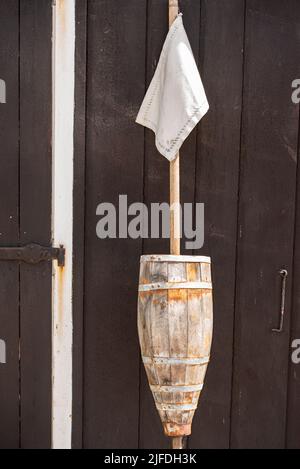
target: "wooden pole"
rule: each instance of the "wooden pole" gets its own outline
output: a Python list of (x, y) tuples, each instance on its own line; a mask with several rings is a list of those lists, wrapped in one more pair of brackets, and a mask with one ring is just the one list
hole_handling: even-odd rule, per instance
[[(180, 163), (179, 152), (175, 159), (170, 162), (170, 231), (170, 253), (173, 255), (180, 255), (180, 228), (181, 224), (180, 201)], [(169, 26), (171, 26), (178, 15), (179, 9), (178, 0), (169, 0)]]
[(187, 447), (184, 445), (184, 441), (185, 441), (183, 436), (179, 436), (177, 437), (172, 437), (172, 449), (184, 449)]
[[(178, 153), (175, 159), (170, 162), (170, 253), (173, 255), (180, 255), (180, 227), (181, 223), (180, 210), (180, 158)], [(171, 26), (177, 17), (179, 12), (179, 7), (178, 0), (169, 0), (169, 28)], [(174, 437), (172, 440), (172, 449), (183, 449), (183, 437)]]

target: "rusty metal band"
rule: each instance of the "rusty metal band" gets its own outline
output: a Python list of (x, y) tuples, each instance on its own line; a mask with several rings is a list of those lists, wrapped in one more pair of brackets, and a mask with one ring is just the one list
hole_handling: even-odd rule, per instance
[(208, 364), (210, 359), (210, 357), (209, 356), (198, 358), (183, 358), (161, 357), (144, 357), (146, 356), (142, 357), (144, 365), (145, 364), (153, 364), (174, 365), (201, 365)]
[(202, 263), (211, 264), (211, 259), (210, 257), (202, 256), (187, 256), (181, 255), (183, 256), (169, 255), (142, 255), (140, 261), (143, 262), (174, 262), (178, 263), (182, 262), (191, 263)]
[(186, 385), (178, 386), (158, 385), (150, 385), (152, 392), (165, 392), (169, 393), (176, 392), (198, 392), (202, 390), (203, 388), (203, 384), (198, 384), (196, 385)]
[(179, 282), (175, 283), (171, 282), (166, 282), (164, 283), (141, 284), (139, 287), (139, 291), (141, 292), (150, 291), (160, 290), (181, 289), (205, 289), (212, 290), (212, 283), (208, 282)]
[(156, 403), (156, 407), (158, 410), (165, 411), (181, 411), (179, 410), (185, 411), (189, 411), (196, 410), (197, 408), (197, 403), (193, 404), (177, 404), (179, 405), (173, 404), (168, 404)]

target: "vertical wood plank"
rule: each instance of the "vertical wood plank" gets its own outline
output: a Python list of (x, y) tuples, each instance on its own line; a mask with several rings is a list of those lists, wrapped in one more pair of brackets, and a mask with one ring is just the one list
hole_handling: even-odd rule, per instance
[[(21, 136), (20, 145), (20, 244), (35, 242), (44, 245), (51, 245), (51, 170), (52, 84), (51, 75), (52, 41), (52, 13), (51, 0), (34, 0), (30, 2), (21, 0), (20, 5), (20, 129)], [(22, 263), (20, 269), (21, 291), (20, 345), (21, 357), (21, 448), (50, 448), (51, 436), (51, 297), (52, 267), (51, 262), (32, 266)]]
[(72, 407), (73, 395), (72, 391), (73, 369), (73, 296), (73, 204), (74, 182), (74, 124), (75, 88), (75, 0), (57, 0), (53, 9), (53, 138), (52, 165), (53, 170), (52, 185), (53, 190), (52, 201), (52, 234), (54, 246), (65, 245), (65, 263), (63, 267), (53, 262), (52, 300), (53, 302), (52, 313), (52, 424), (51, 444), (53, 449), (70, 449), (72, 442)]
[[(169, 162), (156, 151), (154, 134), (150, 130), (145, 130), (145, 169), (144, 192), (144, 202), (149, 208), (151, 203), (162, 203), (169, 201)], [(149, 0), (148, 5), (147, 62), (146, 90), (152, 80), (168, 30), (168, 0)], [(153, 400), (148, 384), (143, 365), (141, 365), (141, 403), (140, 426), (140, 448), (167, 448), (170, 443), (164, 435), (160, 420), (154, 405)], [(190, 203), (194, 201), (195, 180), (196, 130), (189, 137), (182, 147), (180, 160), (181, 196), (181, 203)], [(183, 20), (196, 60), (199, 54), (200, 10), (200, 3), (192, 0), (180, 0), (180, 9), (183, 13)], [(169, 252), (169, 240), (160, 238), (144, 240), (142, 252), (158, 254)], [(183, 238), (181, 245), (181, 252), (191, 254), (190, 250), (186, 252)]]
[[(291, 332), (290, 339), (290, 344), (292, 347), (290, 350), (290, 356), (288, 391), (287, 418), (286, 437), (286, 447), (289, 449), (300, 449), (300, 422), (299, 418), (300, 408), (300, 364), (298, 363), (299, 357), (300, 323), (300, 234), (300, 167), (299, 163), (300, 153), (300, 112), (299, 114), (298, 147), (297, 156), (298, 154), (297, 165), (297, 181), (295, 213), (295, 236), (294, 241), (293, 278), (289, 280), (292, 284)], [(299, 47), (299, 38), (296, 44)], [(296, 357), (292, 356), (296, 353)]]
[[(19, 43), (18, 39), (19, 27), (19, 0), (3, 0), (0, 4), (0, 78), (6, 82), (6, 104), (0, 104), (1, 163), (0, 180), (0, 246), (17, 245), (19, 240), (19, 180), (19, 68)], [(19, 265), (11, 262), (1, 262), (0, 267), (0, 338), (6, 342), (7, 363), (0, 366), (0, 447), (4, 449), (16, 449), (19, 445)]]
[(144, 129), (134, 122), (144, 95), (145, 69), (146, 0), (114, 1), (88, 1), (88, 42), (89, 46), (88, 63), (86, 201), (85, 309), (84, 380), (84, 447), (89, 448), (135, 448), (138, 442), (139, 390), (139, 350), (137, 332), (137, 296), (139, 261), (141, 250), (141, 241), (128, 239), (109, 239), (101, 240), (96, 237), (96, 207), (102, 202), (112, 202), (117, 208), (119, 194), (128, 194), (128, 204), (142, 200), (144, 135)]
[(243, 119), (239, 227), (235, 341), (233, 404), (231, 445), (236, 448), (284, 448), (285, 437), (289, 340), (290, 283), (288, 283), (284, 331), (280, 334), (273, 333), (271, 328), (278, 327), (281, 289), (280, 269), (284, 267), (292, 274), (293, 235), (298, 131), (298, 110), (291, 100), (291, 81), (298, 73), (298, 64), (295, 60), (295, 45), (299, 39), (299, 3), (293, 0), (284, 4), (280, 1), (265, 2), (247, 0)]
[[(290, 362), (289, 369), (288, 392), (287, 417), (286, 440), (286, 447), (289, 449), (300, 449), (300, 422), (299, 418), (300, 408), (300, 364), (295, 362), (292, 356), (296, 351), (296, 358), (298, 359), (299, 355), (300, 325), (300, 275), (300, 183), (299, 147), (300, 135), (300, 129), (299, 127), (298, 142), (298, 157), (297, 180), (296, 214), (295, 227), (294, 254), (294, 267), (293, 278), (289, 279), (293, 286), (291, 314), (292, 314), (291, 325), (290, 345), (293, 346), (290, 350)], [(297, 349), (292, 345), (296, 341)]]
[(76, 5), (76, 35), (75, 68), (75, 112), (74, 153), (74, 232), (73, 236), (74, 268), (73, 295), (73, 321), (74, 325), (73, 340), (73, 424), (72, 447), (75, 449), (82, 449), (83, 389), (83, 310), (84, 288), (84, 225), (85, 215), (84, 211), (85, 207), (85, 172), (86, 106), (86, 69), (87, 35), (87, 0), (77, 0)]
[[(150, 310), (151, 318), (150, 325), (151, 323), (150, 340), (153, 355), (155, 356), (167, 357), (170, 353), (170, 345), (169, 334), (161, 334), (161, 331), (168, 331), (169, 327), (168, 314), (168, 291), (166, 291), (156, 292), (155, 296), (150, 296), (151, 305)], [(149, 281), (165, 282), (168, 281), (168, 265), (164, 263), (151, 262), (149, 266), (149, 272), (151, 276)], [(144, 343), (147, 341), (147, 337), (143, 344), (144, 349), (148, 346)], [(156, 308), (158, 303), (161, 308)]]
[(209, 111), (202, 121), (198, 130), (198, 141), (196, 183), (196, 202), (205, 203), (205, 243), (203, 249), (196, 252), (212, 256), (212, 271), (214, 306), (214, 329), (211, 359), (199, 403), (199, 408), (195, 415), (192, 435), (189, 443), (191, 448), (229, 448), (231, 397), (233, 325), (234, 317), (235, 264), (236, 260), (235, 253), (240, 137), (243, 56), (244, 14), (244, 2), (239, 0), (229, 0), (222, 3), (222, 9), (218, 0), (201, 0), (200, 68), (210, 107)]

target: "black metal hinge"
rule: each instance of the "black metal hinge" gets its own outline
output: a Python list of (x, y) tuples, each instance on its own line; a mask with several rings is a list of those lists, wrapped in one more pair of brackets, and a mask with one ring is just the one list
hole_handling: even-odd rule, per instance
[(58, 266), (63, 267), (65, 264), (65, 249), (62, 245), (57, 248), (51, 246), (49, 247), (45, 247), (34, 243), (25, 246), (19, 247), (0, 247), (0, 261), (15, 261), (24, 262), (30, 264), (37, 264), (44, 261), (48, 261), (57, 260)]

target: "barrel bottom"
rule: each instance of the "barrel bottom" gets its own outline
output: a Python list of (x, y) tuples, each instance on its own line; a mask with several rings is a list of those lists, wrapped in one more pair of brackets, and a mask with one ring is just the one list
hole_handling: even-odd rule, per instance
[(166, 436), (170, 437), (187, 436), (191, 435), (191, 424), (182, 424), (184, 425), (177, 424), (173, 422), (165, 422), (167, 423), (163, 423), (164, 431)]

